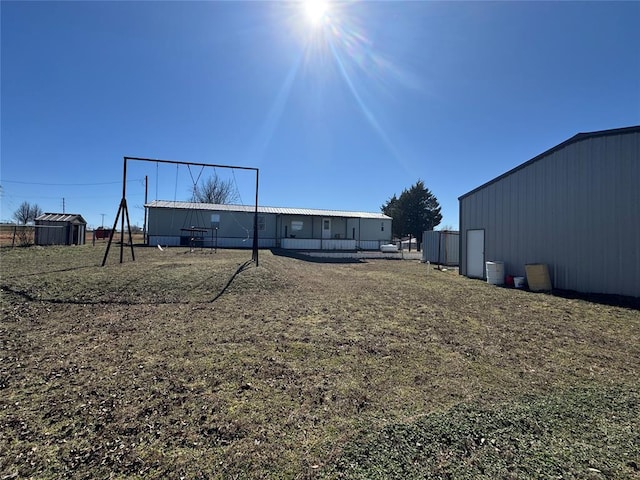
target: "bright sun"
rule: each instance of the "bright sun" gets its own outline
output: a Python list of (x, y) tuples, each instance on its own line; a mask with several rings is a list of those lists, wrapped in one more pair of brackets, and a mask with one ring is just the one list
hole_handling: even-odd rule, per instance
[(325, 0), (303, 0), (303, 7), (307, 18), (310, 23), (314, 25), (320, 24), (325, 17), (328, 12), (328, 2)]

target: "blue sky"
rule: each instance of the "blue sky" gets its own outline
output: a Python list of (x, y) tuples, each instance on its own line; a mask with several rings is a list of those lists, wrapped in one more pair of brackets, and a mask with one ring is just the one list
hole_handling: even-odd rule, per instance
[[(321, 21), (309, 20), (302, 2), (1, 2), (1, 220), (9, 220), (21, 201), (36, 203), (45, 211), (66, 212), (82, 214), (91, 226), (112, 225), (121, 198), (123, 155), (260, 168), (259, 200), (261, 205), (366, 211), (377, 211), (388, 198), (422, 179), (442, 204), (443, 226), (458, 227), (458, 196), (578, 133), (640, 124), (640, 2), (330, 2)], [(214, 172), (130, 161), (126, 195), (132, 223), (143, 225), (144, 177), (148, 176), (148, 199), (188, 200), (192, 176), (204, 178)], [(241, 204), (253, 204), (255, 194), (253, 172), (215, 168), (216, 174), (237, 184)]]

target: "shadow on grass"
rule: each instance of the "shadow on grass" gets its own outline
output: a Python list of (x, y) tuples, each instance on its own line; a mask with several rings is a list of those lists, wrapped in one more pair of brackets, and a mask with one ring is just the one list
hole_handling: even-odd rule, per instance
[(295, 251), (283, 249), (275, 249), (275, 248), (270, 250), (273, 255), (291, 258), (313, 263), (363, 263), (363, 259), (356, 258), (342, 257), (338, 258), (334, 257), (319, 257)]
[[(40, 298), (25, 290), (15, 288), (8, 285), (0, 285), (0, 291), (16, 295), (28, 301), (49, 303), (54, 304), (103, 305), (113, 304), (122, 305), (156, 305), (160, 303), (172, 304), (189, 303), (188, 301), (176, 301), (162, 302), (154, 301), (150, 302), (112, 299), (106, 300), (75, 299), (67, 298), (63, 299), (49, 298)], [(204, 303), (213, 303), (223, 295), (238, 275), (253, 264), (253, 260), (247, 260), (236, 269), (227, 282), (214, 298)], [(58, 272), (71, 271), (88, 267), (77, 267), (66, 269), (56, 270), (52, 272)], [(128, 284), (134, 283), (137, 280), (131, 279)]]
[(555, 296), (568, 299), (577, 299), (604, 305), (618, 307), (640, 310), (640, 297), (635, 297), (609, 294), (583, 293), (574, 291), (554, 289), (552, 293)]
[[(640, 297), (635, 297), (611, 294), (585, 293), (570, 290), (554, 289), (551, 291), (545, 291), (535, 292), (526, 288), (517, 289), (531, 294), (544, 295), (549, 295), (566, 299), (570, 299), (581, 300), (593, 303), (609, 306), (640, 310)], [(500, 285), (495, 285), (496, 287), (513, 290), (514, 286)]]
[(221, 290), (210, 302), (211, 303), (215, 302), (219, 298), (223, 295), (228, 288), (236, 277), (239, 274), (245, 270), (249, 267), (249, 265), (253, 264), (253, 260), (248, 260), (239, 266), (238, 269), (234, 272), (225, 285)]

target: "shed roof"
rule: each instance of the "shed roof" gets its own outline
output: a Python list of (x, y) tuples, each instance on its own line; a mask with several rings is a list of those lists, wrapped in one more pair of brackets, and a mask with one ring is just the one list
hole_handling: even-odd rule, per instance
[(587, 139), (614, 135), (618, 135), (632, 133), (640, 133), (640, 125), (628, 127), (581, 133), (577, 134), (565, 141), (553, 147), (531, 159), (521, 164), (499, 176), (466, 193), (459, 197), (459, 201), (510, 175), (553, 153), (570, 145)]
[(87, 223), (80, 214), (54, 213), (43, 213), (34, 220), (39, 221), (65, 222), (70, 222), (81, 223), (86, 224)]
[[(279, 214), (309, 216), (339, 217), (360, 218), (365, 218), (387, 220), (392, 218), (381, 213), (369, 212), (347, 211), (281, 207), (258, 206), (258, 213)], [(144, 205), (149, 208), (186, 209), (217, 211), (244, 212), (251, 213), (255, 211), (255, 206), (251, 205), (236, 205), (166, 201), (160, 200), (156, 200)]]

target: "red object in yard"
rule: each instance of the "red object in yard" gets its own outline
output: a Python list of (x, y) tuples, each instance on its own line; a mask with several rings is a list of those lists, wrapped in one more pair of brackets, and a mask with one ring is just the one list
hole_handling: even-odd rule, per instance
[(514, 277), (511, 275), (507, 275), (506, 278), (506, 285), (510, 287), (514, 287)]
[(111, 229), (105, 229), (101, 227), (98, 227), (95, 231), (95, 238), (98, 239), (104, 239), (109, 238), (111, 231)]

